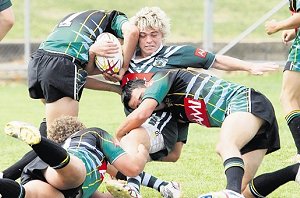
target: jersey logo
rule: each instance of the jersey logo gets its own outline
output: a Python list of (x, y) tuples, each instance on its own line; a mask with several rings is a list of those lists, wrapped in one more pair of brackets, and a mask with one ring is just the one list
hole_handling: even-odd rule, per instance
[(207, 114), (205, 102), (202, 100), (197, 100), (190, 98), (184, 98), (184, 106), (186, 115), (189, 120), (189, 121), (200, 124), (205, 126), (210, 127), (210, 123)]
[(102, 161), (101, 167), (100, 165), (98, 168), (98, 170), (100, 174), (101, 179), (103, 182), (105, 174), (107, 169), (107, 165), (106, 161)]
[(201, 58), (205, 58), (207, 54), (207, 51), (203, 50), (204, 49), (197, 48), (195, 51), (194, 55), (200, 57)]
[(166, 58), (160, 57), (156, 57), (152, 65), (155, 67), (165, 67), (168, 61), (168, 59)]

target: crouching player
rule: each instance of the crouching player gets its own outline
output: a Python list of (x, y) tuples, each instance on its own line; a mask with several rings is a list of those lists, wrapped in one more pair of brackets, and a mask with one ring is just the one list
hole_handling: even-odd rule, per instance
[(257, 170), (263, 159), (266, 154), (277, 151), (280, 147), (278, 127), (273, 107), (269, 100), (263, 95), (253, 89), (226, 81), (210, 75), (184, 70), (169, 71), (157, 72), (148, 83), (143, 80), (129, 81), (123, 90), (122, 97), (125, 106), (135, 110), (127, 116), (125, 120), (118, 129), (116, 135), (120, 140), (125, 134), (138, 127), (148, 119), (155, 110), (162, 109), (172, 112), (173, 116), (177, 117), (178, 121), (186, 123), (197, 123), (209, 127), (220, 127), (219, 141), (217, 145), (217, 153), (222, 157), (227, 183), (226, 189), (222, 191), (207, 194), (199, 197), (213, 198), (220, 197), (240, 198), (245, 197), (258, 197), (262, 195), (264, 197), (286, 182), (294, 180), (299, 180), (299, 164), (295, 164), (273, 173), (259, 176), (253, 180)]
[[(103, 195), (99, 193), (95, 193), (103, 180), (108, 161), (124, 174), (130, 176), (136, 176), (142, 171), (147, 160), (148, 154), (143, 145), (139, 146), (139, 152), (135, 156), (127, 154), (124, 150), (115, 143), (113, 137), (105, 131), (99, 128), (85, 128), (83, 124), (74, 117), (61, 117), (54, 121), (49, 130), (49, 138), (56, 141), (52, 141), (41, 136), (39, 130), (33, 126), (26, 123), (15, 121), (8, 123), (5, 127), (5, 132), (10, 135), (23, 141), (32, 147), (33, 150), (37, 153), (38, 157), (26, 166), (23, 170), (20, 184), (13, 180), (7, 179), (0, 179), (0, 193), (3, 198), (22, 198), (26, 197), (61, 198), (71, 198), (76, 196), (86, 198), (93, 196), (98, 198), (103, 197), (110, 197), (107, 195)], [(56, 142), (65, 142), (63, 147)]]

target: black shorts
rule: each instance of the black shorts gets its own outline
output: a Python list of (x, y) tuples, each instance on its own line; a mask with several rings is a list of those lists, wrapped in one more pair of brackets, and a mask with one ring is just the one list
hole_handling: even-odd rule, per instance
[(85, 64), (67, 55), (60, 54), (48, 52), (40, 49), (39, 48), (32, 56), (28, 66), (28, 84), (29, 94), (31, 98), (38, 99), (44, 99), (48, 103), (54, 102), (64, 97), (69, 97), (75, 100), (79, 101), (85, 84), (87, 76), (87, 72), (83, 69)]
[(243, 154), (259, 149), (267, 149), (267, 154), (275, 151), (279, 149), (280, 149), (280, 141), (279, 137), (278, 126), (273, 106), (269, 100), (262, 94), (252, 89), (251, 90), (251, 113), (256, 116), (266, 121), (264, 125), (260, 128), (258, 132), (252, 140), (248, 143), (241, 149), (241, 153)]
[[(27, 183), (32, 180), (39, 180), (43, 181), (47, 183), (47, 182), (43, 174), (44, 171), (48, 168), (48, 164), (47, 164), (44, 162), (38, 157), (35, 158), (35, 159), (26, 166), (24, 168), (21, 177), (21, 184), (23, 185)], [(82, 191), (82, 185), (72, 189), (65, 190), (61, 190), (57, 189), (58, 190), (66, 197), (64, 198), (74, 198), (78, 196), (79, 198)]]

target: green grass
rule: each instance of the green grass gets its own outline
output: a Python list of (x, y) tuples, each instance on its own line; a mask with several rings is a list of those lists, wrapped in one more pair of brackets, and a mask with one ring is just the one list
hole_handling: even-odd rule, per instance
[[(178, 162), (174, 163), (151, 162), (146, 166), (146, 170), (163, 179), (179, 181), (182, 185), (183, 191), (185, 198), (197, 197), (201, 193), (224, 189), (225, 185), (225, 179), (221, 160), (215, 153), (215, 145), (218, 135), (218, 129), (210, 129), (194, 124), (190, 126), (188, 142), (184, 147), (182, 155)], [(281, 107), (279, 103), (279, 95), (281, 84), (281, 71), (263, 76), (252, 76), (242, 73), (234, 73), (223, 75), (224, 78), (253, 87), (267, 95), (274, 105), (279, 123), (282, 149), (267, 156), (264, 160), (258, 172), (261, 173), (268, 171), (273, 171), (291, 164), (289, 160), (295, 153), (295, 147), (289, 131), (285, 123)], [(112, 133), (124, 118), (123, 109), (118, 95), (110, 93), (85, 90), (82, 99), (80, 107), (80, 119), (88, 126), (98, 126)], [(26, 84), (15, 83), (17, 84), (4, 84), (0, 85), (0, 91), (1, 95), (0, 104), (0, 127), (3, 127), (6, 122), (13, 120), (20, 120), (29, 122), (38, 125), (44, 116), (44, 108), (40, 101), (30, 99), (27, 92)], [(28, 146), (12, 138), (6, 136), (0, 132), (0, 143), (1, 147), (0, 154), (0, 171), (11, 164), (29, 150)], [(291, 182), (274, 192), (269, 198), (287, 197), (292, 198), (299, 198), (299, 188), (298, 184)], [(143, 187), (142, 192), (145, 198), (152, 197), (159, 197), (159, 194), (153, 190)]]
[[(74, 0), (45, 0), (41, 1), (37, 0), (31, 0), (30, 10), (31, 24), (31, 39), (38, 42), (45, 39), (59, 20), (66, 15), (72, 12), (80, 11), (90, 9), (116, 9), (124, 12), (130, 17), (134, 15), (141, 8), (145, 6), (158, 6), (162, 8), (171, 19), (172, 28), (170, 36), (167, 41), (174, 42), (185, 42), (189, 41), (194, 42), (198, 42), (202, 41), (203, 34), (204, 14), (204, 0), (194, 0), (150, 0), (132, 0), (128, 1), (120, 0), (103, 0), (99, 1), (91, 0), (80, 1)], [(215, 3), (213, 16), (214, 22), (214, 34), (213, 36), (215, 41), (230, 41), (251, 25), (282, 0), (270, 0), (266, 1), (250, 0), (245, 1), (229, 0), (214, 0)], [(24, 1), (16, 0), (12, 0), (16, 18), (16, 23), (5, 39), (5, 41), (23, 41), (24, 21)], [(263, 25), (242, 41), (269, 41), (274, 40), (279, 41), (280, 34), (269, 37), (265, 34)], [(286, 6), (273, 16), (277, 19), (283, 19), (291, 15)]]

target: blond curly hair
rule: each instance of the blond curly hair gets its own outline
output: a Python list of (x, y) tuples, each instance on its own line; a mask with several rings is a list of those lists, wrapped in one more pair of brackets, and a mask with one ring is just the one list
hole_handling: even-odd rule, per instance
[(166, 37), (169, 34), (170, 30), (170, 19), (162, 9), (158, 7), (145, 7), (138, 11), (131, 19), (130, 17), (130, 22), (138, 27), (138, 28), (141, 32), (147, 28), (157, 29), (162, 32), (163, 38), (164, 41)]
[(62, 116), (60, 117), (55, 119), (51, 125), (50, 126), (47, 133), (49, 139), (54, 141), (58, 143), (63, 143), (69, 136), (78, 131), (82, 130), (86, 128), (83, 123), (80, 122), (77, 117), (69, 116)]

